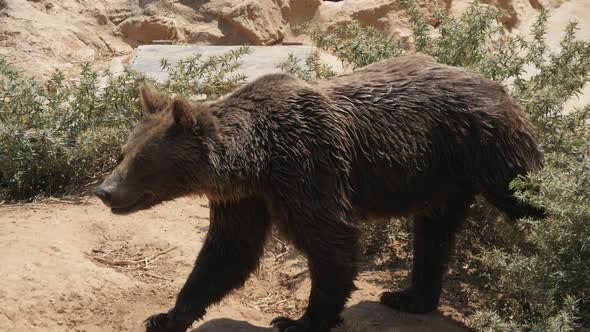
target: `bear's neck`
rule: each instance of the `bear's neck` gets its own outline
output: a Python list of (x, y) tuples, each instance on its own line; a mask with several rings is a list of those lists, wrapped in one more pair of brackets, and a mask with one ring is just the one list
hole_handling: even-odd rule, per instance
[(214, 144), (209, 158), (211, 174), (205, 174), (206, 189), (205, 194), (210, 199), (223, 201), (230, 200), (234, 201), (255, 195), (260, 191), (258, 187), (262, 183), (261, 178), (267, 162), (267, 154), (264, 147), (253, 136), (253, 125), (248, 117), (234, 116), (229, 117), (217, 116), (218, 120), (219, 140)]

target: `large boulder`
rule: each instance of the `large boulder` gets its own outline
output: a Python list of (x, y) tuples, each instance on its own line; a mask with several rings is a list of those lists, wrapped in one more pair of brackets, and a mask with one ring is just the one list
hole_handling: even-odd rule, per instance
[(350, 13), (350, 17), (361, 24), (367, 26), (371, 26), (381, 30), (385, 30), (391, 26), (390, 17), (400, 11), (400, 4), (396, 1), (380, 0), (369, 3), (353, 3), (346, 9)]
[(285, 21), (283, 20), (284, 4), (282, 1), (263, 0), (246, 0), (242, 1), (220, 0), (209, 2), (208, 7), (209, 12), (214, 14), (227, 25), (227, 28), (237, 35), (245, 42), (252, 45), (270, 45), (278, 43), (283, 40)]
[(134, 17), (124, 20), (119, 26), (120, 32), (127, 38), (143, 43), (150, 43), (154, 40), (177, 40), (180, 34), (174, 20), (167, 18), (155, 16), (148, 17)]
[(322, 0), (289, 0), (288, 3), (285, 0), (283, 7), (283, 15), (286, 21), (290, 23), (298, 23), (299, 21), (311, 18), (317, 11), (319, 7), (322, 3)]
[[(332, 31), (337, 28), (352, 23), (357, 23), (363, 26), (372, 27), (391, 37), (406, 39), (411, 32), (409, 19), (407, 14), (398, 0), (373, 0), (369, 1), (357, 0), (345, 0), (341, 2), (324, 2), (319, 8), (317, 13), (313, 18), (313, 23), (322, 29), (328, 31)], [(412, 0), (417, 7), (417, 10), (425, 16), (429, 25), (437, 25), (439, 21), (432, 16), (432, 9), (435, 2), (431, 0)], [(448, 9), (450, 5), (451, 0), (437, 0), (436, 3)]]

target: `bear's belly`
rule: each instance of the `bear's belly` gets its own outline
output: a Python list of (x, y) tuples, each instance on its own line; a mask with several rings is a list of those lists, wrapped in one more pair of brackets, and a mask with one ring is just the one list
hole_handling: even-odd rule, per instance
[(368, 219), (396, 217), (402, 217), (407, 216), (427, 210), (432, 204), (432, 199), (426, 195), (407, 194), (390, 192), (379, 190), (375, 190), (374, 192), (363, 197), (358, 197), (353, 200), (353, 204), (355, 209), (356, 215), (361, 219)]
[(432, 209), (443, 205), (445, 200), (449, 197), (462, 190), (465, 186), (465, 179), (441, 178), (435, 179), (421, 183), (417, 182), (405, 185), (388, 183), (384, 181), (368, 181), (355, 188), (352, 200), (356, 215), (361, 219), (368, 219), (398, 217), (403, 217), (430, 211)]

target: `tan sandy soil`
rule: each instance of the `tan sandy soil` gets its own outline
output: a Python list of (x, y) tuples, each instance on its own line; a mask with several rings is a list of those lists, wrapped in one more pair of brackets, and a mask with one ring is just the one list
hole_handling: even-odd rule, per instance
[[(173, 305), (176, 293), (183, 283), (200, 248), (208, 227), (208, 210), (206, 200), (195, 198), (180, 199), (149, 210), (128, 216), (116, 216), (93, 198), (77, 198), (68, 200), (49, 200), (23, 205), (0, 205), (0, 327), (0, 331), (141, 331), (142, 321), (151, 314), (166, 310)], [(309, 282), (302, 258), (279, 239), (272, 238), (269, 242), (267, 253), (259, 270), (244, 287), (210, 309), (204, 321), (195, 324), (195, 331), (264, 331), (274, 316), (283, 315), (298, 316), (305, 306), (309, 288)], [(449, 306), (443, 306), (440, 312), (420, 316), (399, 314), (374, 302), (380, 293), (391, 284), (388, 275), (400, 278), (406, 275), (406, 271), (364, 271), (357, 282), (359, 290), (355, 292), (344, 315), (346, 322), (340, 331), (462, 331), (461, 315)]]

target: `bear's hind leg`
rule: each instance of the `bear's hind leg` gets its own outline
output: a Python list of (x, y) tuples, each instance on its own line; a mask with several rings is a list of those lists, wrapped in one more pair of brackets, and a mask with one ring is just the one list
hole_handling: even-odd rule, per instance
[(410, 287), (401, 291), (393, 292), (384, 292), (380, 298), (380, 303), (397, 310), (412, 313), (427, 313), (435, 310), (438, 305), (442, 288), (442, 280), (447, 268), (448, 261), (454, 245), (455, 235), (463, 221), (468, 207), (473, 199), (472, 194), (462, 198), (456, 198), (447, 204), (443, 210), (434, 212), (428, 215), (416, 216), (414, 223), (414, 249), (413, 266)]

